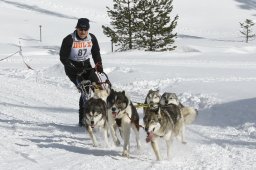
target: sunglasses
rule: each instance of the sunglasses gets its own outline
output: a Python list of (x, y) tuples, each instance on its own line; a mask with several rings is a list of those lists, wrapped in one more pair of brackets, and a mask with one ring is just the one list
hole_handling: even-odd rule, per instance
[(83, 31), (88, 31), (88, 29), (84, 28), (78, 28), (78, 30), (82, 32)]

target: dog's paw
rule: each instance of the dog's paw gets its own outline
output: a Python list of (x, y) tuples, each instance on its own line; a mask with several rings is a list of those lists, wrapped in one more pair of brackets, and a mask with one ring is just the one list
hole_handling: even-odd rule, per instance
[(126, 150), (124, 150), (122, 154), (123, 157), (125, 157), (129, 158), (129, 152)]

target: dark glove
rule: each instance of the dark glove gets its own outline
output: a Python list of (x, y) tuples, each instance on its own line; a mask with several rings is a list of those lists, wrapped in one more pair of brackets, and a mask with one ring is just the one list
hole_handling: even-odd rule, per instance
[(76, 72), (77, 70), (77, 69), (71, 62), (67, 62), (69, 63), (65, 64), (65, 69), (69, 71), (70, 72)]
[(103, 67), (101, 63), (99, 62), (95, 64), (95, 68), (97, 72), (102, 73), (103, 73)]

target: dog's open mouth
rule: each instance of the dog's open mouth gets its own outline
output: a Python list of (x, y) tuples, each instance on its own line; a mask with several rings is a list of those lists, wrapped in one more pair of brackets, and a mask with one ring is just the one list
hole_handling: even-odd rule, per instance
[(117, 112), (112, 112), (113, 119), (114, 118), (116, 118)]
[(151, 131), (152, 132), (147, 132), (146, 142), (149, 143), (147, 142), (151, 142), (154, 136), (153, 132)]
[(91, 125), (91, 128), (94, 128), (95, 126), (96, 125)]

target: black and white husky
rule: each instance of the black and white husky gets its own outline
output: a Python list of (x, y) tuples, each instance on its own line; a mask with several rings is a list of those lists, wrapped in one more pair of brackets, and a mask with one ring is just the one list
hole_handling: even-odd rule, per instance
[(85, 109), (83, 114), (83, 118), (82, 120), (85, 127), (88, 132), (93, 143), (93, 146), (97, 146), (98, 144), (96, 138), (94, 134), (93, 129), (98, 127), (103, 129), (104, 135), (104, 137), (106, 145), (108, 145), (108, 137), (107, 133), (108, 129), (107, 124), (107, 109), (106, 104), (102, 99), (98, 98), (99, 99), (94, 98), (90, 98), (85, 104)]
[(112, 106), (114, 105), (115, 99), (115, 94), (116, 94), (115, 90), (108, 86), (107, 88), (103, 89), (97, 89), (97, 88), (94, 90), (94, 94), (93, 98), (99, 98), (105, 101), (107, 105), (107, 119), (108, 127), (111, 133), (111, 135), (116, 146), (118, 146), (120, 145), (120, 141), (117, 136), (116, 133), (117, 128), (117, 124), (115, 119), (115, 115), (112, 115)]
[(119, 128), (121, 135), (124, 141), (123, 147), (123, 151), (122, 155), (128, 157), (129, 157), (130, 139), (130, 135), (131, 127), (135, 133), (136, 140), (137, 144), (137, 148), (140, 149), (139, 130), (139, 116), (137, 111), (135, 107), (125, 93), (125, 91), (119, 92), (116, 91), (112, 89), (107, 99), (108, 115), (108, 121), (110, 126), (109, 127), (114, 141), (117, 145), (121, 143), (120, 142), (117, 137), (117, 135), (115, 129), (116, 125)]
[[(114, 111), (112, 111), (112, 107), (114, 106), (116, 97), (116, 91), (113, 89), (111, 89), (109, 94), (106, 100), (107, 106), (108, 125), (113, 141), (117, 147), (118, 146), (120, 145), (120, 140), (119, 140), (117, 135), (116, 132), (118, 127), (117, 123), (121, 124), (120, 123), (120, 120), (117, 120), (116, 117), (116, 112)], [(120, 132), (121, 134), (121, 131)]]
[(165, 92), (162, 96), (160, 101), (160, 105), (163, 107), (167, 107), (172, 104), (176, 105), (180, 107), (182, 116), (184, 117), (184, 121), (186, 125), (191, 124), (196, 118), (198, 114), (198, 110), (192, 107), (185, 106), (179, 102), (177, 95), (175, 93), (171, 93)]

